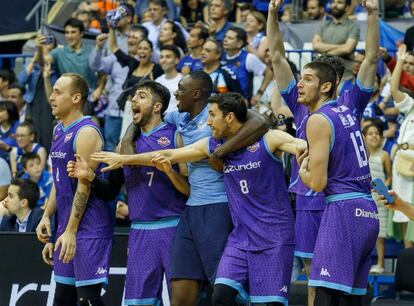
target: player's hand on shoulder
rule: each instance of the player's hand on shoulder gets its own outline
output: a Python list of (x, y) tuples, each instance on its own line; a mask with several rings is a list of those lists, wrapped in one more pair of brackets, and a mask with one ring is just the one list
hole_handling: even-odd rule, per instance
[(214, 153), (209, 156), (209, 163), (212, 169), (213, 169), (218, 172), (222, 172), (224, 164), (222, 159), (220, 158), (213, 152)]
[(46, 243), (42, 251), (42, 258), (45, 263), (49, 265), (53, 265), (53, 247), (54, 247), (53, 243), (49, 243), (51, 242), (47, 243)]
[(59, 260), (63, 262), (64, 263), (68, 263), (72, 260), (75, 255), (76, 251), (76, 233), (65, 230), (61, 236), (57, 239), (55, 246), (54, 251), (57, 251), (60, 246), (61, 248), (59, 255)]
[(86, 160), (81, 156), (79, 154), (75, 154), (76, 161), (69, 161), (67, 165), (67, 168), (68, 176), (72, 178), (87, 180), (90, 182), (94, 179), (94, 172), (90, 168)]
[(122, 160), (122, 156), (119, 154), (112, 152), (107, 152), (101, 151), (103, 152), (97, 152), (92, 154), (90, 159), (96, 162), (100, 162), (108, 164), (108, 166), (101, 169), (102, 172), (107, 172), (107, 171), (119, 168), (123, 166)]
[(49, 238), (51, 235), (51, 227), (50, 218), (43, 216), (40, 221), (36, 229), (36, 232), (38, 240), (44, 243), (48, 243), (49, 239)]

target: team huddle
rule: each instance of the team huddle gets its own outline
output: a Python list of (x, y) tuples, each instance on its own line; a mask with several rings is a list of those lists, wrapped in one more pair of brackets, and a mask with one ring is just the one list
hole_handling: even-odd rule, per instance
[[(37, 229), (38, 238), (45, 243), (43, 259), (53, 266), (56, 284), (55, 305), (104, 305), (100, 295), (102, 286), (107, 282), (113, 233), (113, 216), (109, 202), (115, 198), (122, 185), (126, 186), (131, 227), (129, 236), (125, 299), (125, 305), (157, 305), (161, 303), (162, 283), (165, 274), (172, 306), (191, 306), (197, 304), (201, 292), (207, 284), (213, 286), (211, 298), (213, 305), (234, 305), (236, 301), (243, 303), (287, 305), (294, 255), (308, 259), (309, 281), (311, 305), (362, 305), (361, 298), (366, 293), (370, 253), (375, 244), (379, 229), (376, 205), (370, 195), (371, 176), (360, 126), (361, 117), (370, 97), (375, 78), (378, 43), (378, 17), (376, 5), (370, 1), (364, 3), (368, 12), (366, 55), (355, 85), (339, 97), (336, 90), (345, 68), (332, 57), (321, 57), (305, 66), (300, 80), (296, 82), (286, 58), (276, 13), (282, 1), (270, 2), (267, 28), (275, 78), (282, 96), (293, 114), (297, 130), (296, 139), (283, 131), (268, 130), (265, 119), (247, 108), (246, 99), (238, 93), (212, 94), (213, 86), (210, 76), (202, 71), (191, 72), (180, 80), (176, 94), (178, 111), (163, 114), (171, 100), (168, 89), (152, 80), (138, 83), (132, 102), (133, 122), (118, 147), (119, 153), (101, 152), (102, 136), (96, 124), (81, 113), (89, 90), (86, 81), (76, 74), (65, 74), (56, 81), (50, 98), (53, 115), (60, 119), (54, 131), (51, 150), (54, 185), (43, 217)], [(285, 182), (282, 154), (297, 156), (293, 166), (290, 187)], [(296, 219), (291, 208), (288, 190), (296, 194)], [(56, 231), (51, 230), (51, 217), (56, 214)]]

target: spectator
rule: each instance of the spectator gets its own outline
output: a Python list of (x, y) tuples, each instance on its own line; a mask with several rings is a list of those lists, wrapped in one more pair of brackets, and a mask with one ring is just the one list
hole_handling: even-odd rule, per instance
[[(244, 47), (247, 42), (247, 35), (245, 31), (237, 27), (232, 27), (227, 32), (223, 44), (225, 54), (223, 55), (221, 65), (231, 70), (236, 76), (241, 88), (243, 94), (251, 103), (253, 105), (257, 104), (260, 100), (264, 92), (272, 79), (273, 75), (270, 69), (255, 55), (244, 50)], [(263, 80), (257, 93), (253, 96), (253, 76), (261, 76), (264, 75)]]
[[(400, 81), (400, 86), (408, 89), (412, 91), (414, 91), (414, 52), (412, 51), (407, 51), (407, 53), (403, 67), (403, 71), (401, 72)], [(380, 52), (384, 60), (384, 61), (391, 72), (395, 69), (396, 64), (396, 60), (392, 56), (388, 55), (386, 49), (382, 48), (381, 47)]]
[(325, 12), (323, 0), (308, 0), (306, 4), (306, 15), (308, 20), (324, 20), (325, 14)]
[(15, 81), (15, 77), (14, 73), (7, 69), (1, 69), (0, 72), (0, 101), (2, 101), (7, 100), (8, 96), (8, 91), (9, 85), (13, 84)]
[[(386, 186), (391, 186), (392, 180), (392, 170), (391, 159), (388, 153), (382, 149), (383, 137), (383, 132), (381, 127), (374, 124), (370, 124), (363, 129), (363, 133), (366, 147), (367, 147), (369, 156), (369, 165), (372, 178), (379, 178), (384, 182)], [(384, 273), (384, 257), (385, 239), (387, 236), (387, 226), (388, 212), (384, 206), (377, 203), (377, 207), (380, 226), (380, 229), (376, 244), (377, 254), (377, 264), (371, 267), (370, 273)]]
[(288, 23), (292, 22), (293, 20), (293, 6), (291, 4), (287, 4), (283, 6), (283, 11), (281, 17), (281, 22)]
[(190, 35), (187, 41), (187, 46), (189, 50), (189, 54), (188, 54), (181, 58), (181, 59), (177, 66), (177, 70), (180, 71), (183, 75), (187, 74), (192, 71), (200, 70), (202, 66), (201, 61), (201, 51), (204, 44), (209, 35), (207, 29), (201, 26), (194, 26), (190, 31)]
[[(123, 111), (118, 104), (117, 100), (123, 90), (122, 87), (128, 74), (128, 67), (122, 67), (115, 55), (111, 52), (106, 56), (104, 56), (103, 46), (108, 34), (100, 34), (96, 40), (96, 46), (90, 54), (89, 63), (92, 70), (108, 76), (108, 80), (106, 86), (108, 105), (104, 113), (105, 122), (104, 127), (105, 150), (113, 152), (119, 140), (122, 123)], [(136, 56), (138, 43), (143, 39), (147, 37), (148, 31), (146, 28), (140, 25), (131, 26), (128, 34), (127, 47), (127, 51), (130, 56)], [(115, 31), (110, 31), (110, 35), (114, 36), (108, 40), (119, 40), (115, 36)]]
[[(71, 17), (69, 20), (65, 22), (64, 26), (66, 46), (62, 48), (57, 48), (51, 51), (46, 58), (47, 62), (56, 66), (59, 74), (69, 73), (78, 73), (87, 81), (90, 91), (94, 90), (96, 83), (96, 76), (89, 68), (89, 55), (93, 48), (92, 46), (81, 42), (84, 34), (84, 26), (82, 22)], [(48, 97), (52, 90), (50, 80), (47, 85), (47, 89), (46, 91)], [(46, 40), (44, 36), (38, 40), (39, 47), (43, 47), (43, 44)], [(39, 55), (43, 56), (41, 51)]]
[(351, 74), (338, 88), (339, 92), (339, 95), (341, 95), (346, 91), (351, 90), (357, 78), (358, 72), (359, 74), (360, 67), (365, 58), (365, 53), (362, 49), (362, 51), (356, 52), (352, 55), (352, 59)]
[(209, 38), (203, 46), (201, 56), (201, 61), (203, 65), (203, 70), (210, 75), (213, 83), (213, 93), (237, 92), (241, 92), (240, 85), (236, 79), (235, 73), (222, 68), (220, 61), (223, 54), (223, 48), (221, 44), (213, 38)]
[(214, 37), (217, 41), (222, 42), (227, 32), (233, 25), (229, 22), (228, 23), (228, 18), (232, 10), (232, 0), (211, 0), (209, 3), (209, 16), (211, 20), (208, 25), (210, 35)]
[(164, 113), (172, 112), (177, 110), (177, 101), (174, 94), (178, 88), (178, 84), (182, 77), (181, 73), (177, 71), (176, 67), (180, 59), (180, 52), (178, 48), (174, 45), (165, 45), (161, 47), (160, 54), (160, 65), (164, 72), (165, 73), (154, 80), (169, 89), (171, 95), (169, 104), (167, 108)]
[[(0, 179), (0, 201), (3, 201), (7, 196), (7, 191), (11, 181), (11, 172), (8, 164), (6, 160), (0, 157), (0, 174), (1, 172)], [(2, 207), (0, 207), (0, 221), (2, 217)]]
[[(406, 44), (409, 51), (414, 51), (414, 25), (409, 28), (406, 31), (404, 38), (404, 44)], [(409, 3), (409, 7), (411, 15), (414, 17), (414, 0), (410, 0)]]
[[(400, 194), (403, 200), (410, 201), (414, 195), (414, 172), (412, 168), (414, 161), (414, 99), (400, 90), (400, 80), (406, 60), (409, 55), (406, 50), (406, 46), (404, 44), (399, 47), (397, 58), (397, 62), (391, 78), (391, 94), (394, 100), (395, 105), (399, 111), (407, 115), (401, 125), (400, 132), (397, 141), (398, 147), (393, 166), (393, 189), (396, 193)], [(405, 247), (412, 247), (414, 239), (413, 224), (407, 225), (409, 219), (402, 213), (396, 210), (393, 217), (393, 222), (401, 224), (402, 233)]]
[(88, 11), (84, 10), (76, 10), (73, 15), (73, 17), (79, 20), (84, 24), (84, 28), (86, 32), (98, 33), (102, 32), (100, 28), (91, 27), (91, 25), (93, 18), (92, 14)]
[(21, 161), (25, 172), (22, 177), (24, 179), (29, 179), (38, 185), (39, 191), (39, 199), (36, 205), (43, 209), (49, 197), (51, 190), (53, 182), (53, 178), (51, 173), (42, 168), (40, 156), (37, 153), (31, 152), (24, 154)]
[[(164, 0), (165, 4), (164, 6), (166, 10), (165, 15), (167, 14), (169, 19), (173, 20), (177, 20), (179, 16), (178, 13), (179, 6), (177, 4), (176, 6), (177, 0)], [(151, 3), (151, 0), (138, 0), (140, 1), (136, 1), (135, 12), (136, 16), (144, 16), (144, 12), (147, 11)], [(146, 22), (142, 18), (141, 23), (142, 23)], [(152, 15), (151, 9), (149, 9), (149, 10)]]
[[(114, 30), (117, 41), (119, 47), (122, 51), (127, 52), (129, 51), (128, 46), (128, 37), (131, 26), (133, 19), (133, 7), (125, 3), (123, 3), (119, 6), (124, 10), (121, 11), (126, 12), (126, 16), (120, 19), (118, 23), (117, 22), (116, 27)], [(107, 43), (105, 43), (104, 46), (104, 55), (107, 55), (111, 52), (107, 49), (109, 48)]]
[(236, 22), (236, 23), (241, 25), (244, 29), (244, 25), (246, 21), (247, 14), (248, 14), (254, 10), (252, 4), (247, 2), (243, 2), (241, 3), (237, 3)]
[(184, 27), (184, 28), (188, 29), (195, 25), (198, 21), (202, 21), (203, 19), (203, 13), (204, 5), (201, 1), (197, 0), (188, 0), (186, 1), (182, 1), (182, 5), (180, 13), (180, 19), (181, 23)]
[(248, 45), (246, 46), (246, 50), (251, 53), (255, 54), (259, 59), (263, 61), (265, 57), (268, 46), (267, 39), (265, 35), (266, 31), (266, 19), (264, 15), (256, 11), (252, 11), (246, 15), (246, 20), (244, 28), (247, 34), (247, 39)]
[(41, 163), (40, 164), (42, 170), (45, 169), (47, 158), (47, 153), (45, 149), (39, 144), (34, 142), (35, 138), (35, 133), (34, 126), (29, 122), (20, 123), (16, 130), (16, 138), (17, 146), (12, 149), (10, 153), (10, 163), (13, 176), (17, 176), (19, 177), (23, 175), (24, 171), (21, 159), (24, 154), (30, 152), (38, 154), (40, 158)]
[(3, 202), (4, 207), (10, 212), (10, 216), (4, 216), (0, 226), (0, 231), (23, 232), (35, 232), (38, 224), (42, 216), (43, 212), (40, 208), (36, 207), (36, 204), (39, 198), (39, 189), (35, 183), (27, 179), (13, 178), (8, 189), (8, 196)]
[(414, 209), (413, 205), (409, 202), (402, 199), (396, 192), (391, 190), (389, 193), (394, 199), (392, 203), (388, 203), (384, 198), (384, 196), (380, 195), (374, 191), (372, 191), (372, 195), (375, 201), (378, 202), (383, 205), (387, 208), (394, 211), (398, 211), (402, 213), (408, 217), (411, 221), (414, 221)]
[(25, 87), (18, 83), (14, 83), (10, 85), (9, 84), (8, 96), (8, 100), (13, 102), (16, 104), (19, 114), (19, 122), (23, 122), (28, 118), (27, 113), (27, 103), (24, 101)]
[(15, 134), (17, 127), (19, 123), (18, 119), (19, 119), (18, 111), (16, 106), (13, 102), (9, 101), (0, 101), (0, 157), (9, 162), (9, 153), (16, 144)]
[(351, 71), (352, 63), (350, 60), (359, 39), (360, 31), (357, 23), (348, 19), (346, 14), (351, 4), (351, 0), (333, 0), (332, 5), (332, 20), (326, 20), (321, 24), (313, 38), (312, 43), (313, 47), (317, 52), (340, 56), (344, 59), (345, 71), (343, 78), (344, 81), (351, 77)]
[(180, 56), (187, 52), (186, 40), (185, 39), (184, 35), (181, 30), (181, 29), (177, 24), (170, 20), (167, 20), (162, 24), (161, 29), (159, 34), (158, 43), (158, 48), (160, 49), (165, 45), (174, 45), (178, 47), (180, 51)]

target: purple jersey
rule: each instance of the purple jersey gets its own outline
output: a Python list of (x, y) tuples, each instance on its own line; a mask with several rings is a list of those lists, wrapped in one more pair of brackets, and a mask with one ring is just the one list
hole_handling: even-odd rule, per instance
[[(283, 173), (283, 166), (282, 161), (269, 152), (263, 136), (259, 141), (252, 145), (230, 154), (224, 159), (224, 181), (229, 201), (229, 205), (234, 227), (228, 239), (228, 245), (245, 250), (262, 250), (284, 244), (294, 244), (294, 221)], [(223, 142), (210, 137), (209, 142), (209, 150), (212, 151)]]
[[(92, 127), (96, 129), (102, 137), (96, 124), (88, 117), (83, 117), (64, 127), (61, 122), (55, 127), (53, 135), (50, 154), (52, 163), (54, 185), (56, 190), (57, 214), (57, 236), (59, 236), (66, 228), (71, 212), (73, 200), (77, 186), (77, 179), (70, 178), (67, 174), (66, 166), (68, 161), (75, 160), (76, 146), (76, 139), (80, 130), (85, 127)], [(80, 222), (77, 234), (77, 238), (101, 238), (112, 237), (113, 233), (113, 220), (109, 205), (95, 195), (92, 188), (84, 214)]]
[[(368, 161), (368, 157), (360, 127), (359, 120), (347, 106), (340, 106), (334, 100), (324, 104), (316, 113), (323, 115), (328, 121), (331, 127), (331, 141), (328, 170), (328, 181), (324, 191), (328, 201), (332, 200), (332, 196), (340, 195), (355, 197), (369, 197), (371, 176)], [(342, 201), (347, 198), (341, 198)]]
[[(286, 89), (280, 91), (283, 98), (289, 108), (294, 116), (294, 120), (296, 127), (296, 137), (307, 140), (305, 131), (307, 120), (310, 114), (306, 106), (297, 102), (298, 96), (297, 82), (293, 79)], [(357, 79), (356, 83), (350, 90), (345, 92), (337, 98), (337, 105), (346, 105), (352, 110), (354, 115), (360, 120), (366, 106), (367, 105), (372, 94), (372, 88), (364, 88), (360, 81)], [(313, 196), (323, 196), (323, 193), (318, 193), (308, 188), (301, 180), (298, 174), (299, 167), (296, 161), (292, 165), (292, 174), (290, 182), (289, 191), (300, 195)]]
[[(128, 193), (129, 219), (133, 221), (154, 221), (165, 218), (180, 216), (184, 208), (187, 198), (175, 188), (166, 174), (158, 170), (154, 167), (149, 167), (141, 166), (137, 167), (133, 166), (124, 167), (124, 172), (125, 182)], [(147, 133), (141, 133), (136, 143), (136, 153), (150, 152), (158, 150), (173, 149), (177, 146), (175, 145), (176, 133), (176, 126), (164, 123)]]

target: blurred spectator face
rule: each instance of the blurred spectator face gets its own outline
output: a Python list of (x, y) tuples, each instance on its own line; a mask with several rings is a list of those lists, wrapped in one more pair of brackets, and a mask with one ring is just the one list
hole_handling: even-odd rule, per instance
[(308, 19), (311, 20), (318, 20), (322, 18), (323, 16), (324, 11), (323, 7), (320, 7), (319, 5), (319, 1), (317, 0), (308, 0), (307, 5), (307, 11)]
[(373, 148), (377, 148), (381, 145), (383, 140), (380, 134), (380, 133), (379, 129), (375, 126), (372, 126), (368, 128), (366, 132), (365, 139), (366, 142), (368, 147)]
[(159, 62), (164, 72), (168, 72), (172, 71), (176, 69), (176, 65), (178, 64), (179, 60), (174, 52), (170, 50), (161, 50), (160, 55), (160, 60)]
[(219, 62), (220, 60), (221, 55), (217, 51), (217, 46), (214, 42), (210, 41), (208, 41), (203, 45), (201, 55), (201, 62), (208, 65), (212, 63)]
[(138, 45), (137, 54), (139, 58), (139, 61), (143, 62), (141, 63), (145, 63), (149, 62), (152, 56), (152, 50), (148, 42), (144, 40), (142, 40)]
[(263, 30), (263, 25), (250, 13), (248, 13), (246, 17), (245, 24), (245, 31), (248, 33), (257, 33)]
[(163, 44), (173, 41), (176, 34), (173, 31), (173, 25), (169, 22), (165, 22), (162, 26), (160, 30), (159, 37), (159, 42)]
[(0, 124), (5, 123), (3, 122), (8, 122), (9, 120), (9, 116), (7, 110), (4, 108), (0, 108)]
[(226, 10), (224, 3), (224, 1), (220, 0), (212, 0), (210, 4), (209, 9), (210, 18), (213, 20), (220, 20), (227, 17), (228, 13), (229, 13), (228, 10)]
[(82, 12), (76, 16), (76, 19), (80, 20), (84, 25), (85, 30), (88, 30), (90, 26), (91, 21), (91, 17), (89, 13), (87, 12)]
[(366, 57), (362, 54), (357, 52), (355, 52), (354, 57), (352, 61), (353, 61), (352, 72), (352, 74), (356, 76), (358, 73), (360, 69), (360, 67), (362, 63), (365, 58)]
[(225, 35), (225, 37), (223, 41), (223, 48), (224, 48), (226, 52), (236, 50), (238, 50), (242, 48), (242, 42), (237, 39), (237, 33), (231, 30), (229, 30)]
[(8, 195), (6, 198), (3, 202), (4, 207), (9, 211), (11, 215), (14, 215), (23, 209), (23, 200), (20, 199), (18, 194), (20, 187), (19, 187), (15, 185), (10, 185), (8, 189)]
[(187, 3), (188, 8), (190, 8), (190, 10), (195, 11), (198, 7), (198, 0), (188, 0)]
[(332, 5), (332, 15), (336, 18), (338, 19), (342, 17), (346, 12), (347, 7), (346, 0), (333, 0)]
[(0, 77), (0, 91), (2, 91), (6, 89), (6, 87), (7, 89), (9, 85), (9, 81)]
[(20, 148), (25, 148), (34, 141), (34, 134), (30, 133), (30, 129), (26, 126), (19, 126), (16, 131), (16, 139), (17, 143)]
[(40, 178), (42, 171), (41, 163), (40, 158), (34, 158), (27, 161), (25, 170), (29, 175), (32, 178), (36, 179)]
[(293, 19), (293, 14), (292, 7), (287, 5), (286, 4), (283, 13), (281, 17), (281, 21), (284, 22), (291, 22)]
[(15, 103), (18, 109), (21, 109), (24, 105), (23, 95), (22, 95), (21, 91), (17, 88), (12, 88), (8, 90), (8, 97), (7, 99)]
[(151, 22), (152, 20), (152, 15), (149, 10), (146, 10), (142, 12), (142, 14), (141, 18), (142, 22)]
[(411, 1), (410, 4), (410, 11), (412, 16), (414, 17), (414, 1)]
[(164, 17), (166, 13), (166, 9), (159, 5), (152, 3), (150, 3), (149, 6), (149, 12), (151, 15), (151, 19), (155, 24), (159, 24), (162, 20)]
[(408, 55), (404, 63), (403, 68), (404, 71), (411, 75), (414, 75), (414, 55)]
[(197, 27), (190, 29), (189, 37), (187, 40), (187, 44), (188, 48), (196, 48), (202, 45), (203, 40), (199, 38), (200, 36), (201, 29)]
[(65, 39), (68, 45), (72, 48), (76, 47), (80, 42), (83, 36), (83, 33), (77, 28), (70, 26), (66, 26), (65, 29)]
[(247, 15), (252, 11), (249, 9), (243, 9), (245, 10), (241, 10), (240, 13), (240, 18), (242, 23), (245, 23), (246, 21)]
[(143, 39), (143, 33), (140, 31), (130, 31), (128, 34), (127, 42), (129, 51), (131, 51), (135, 49), (140, 41)]

